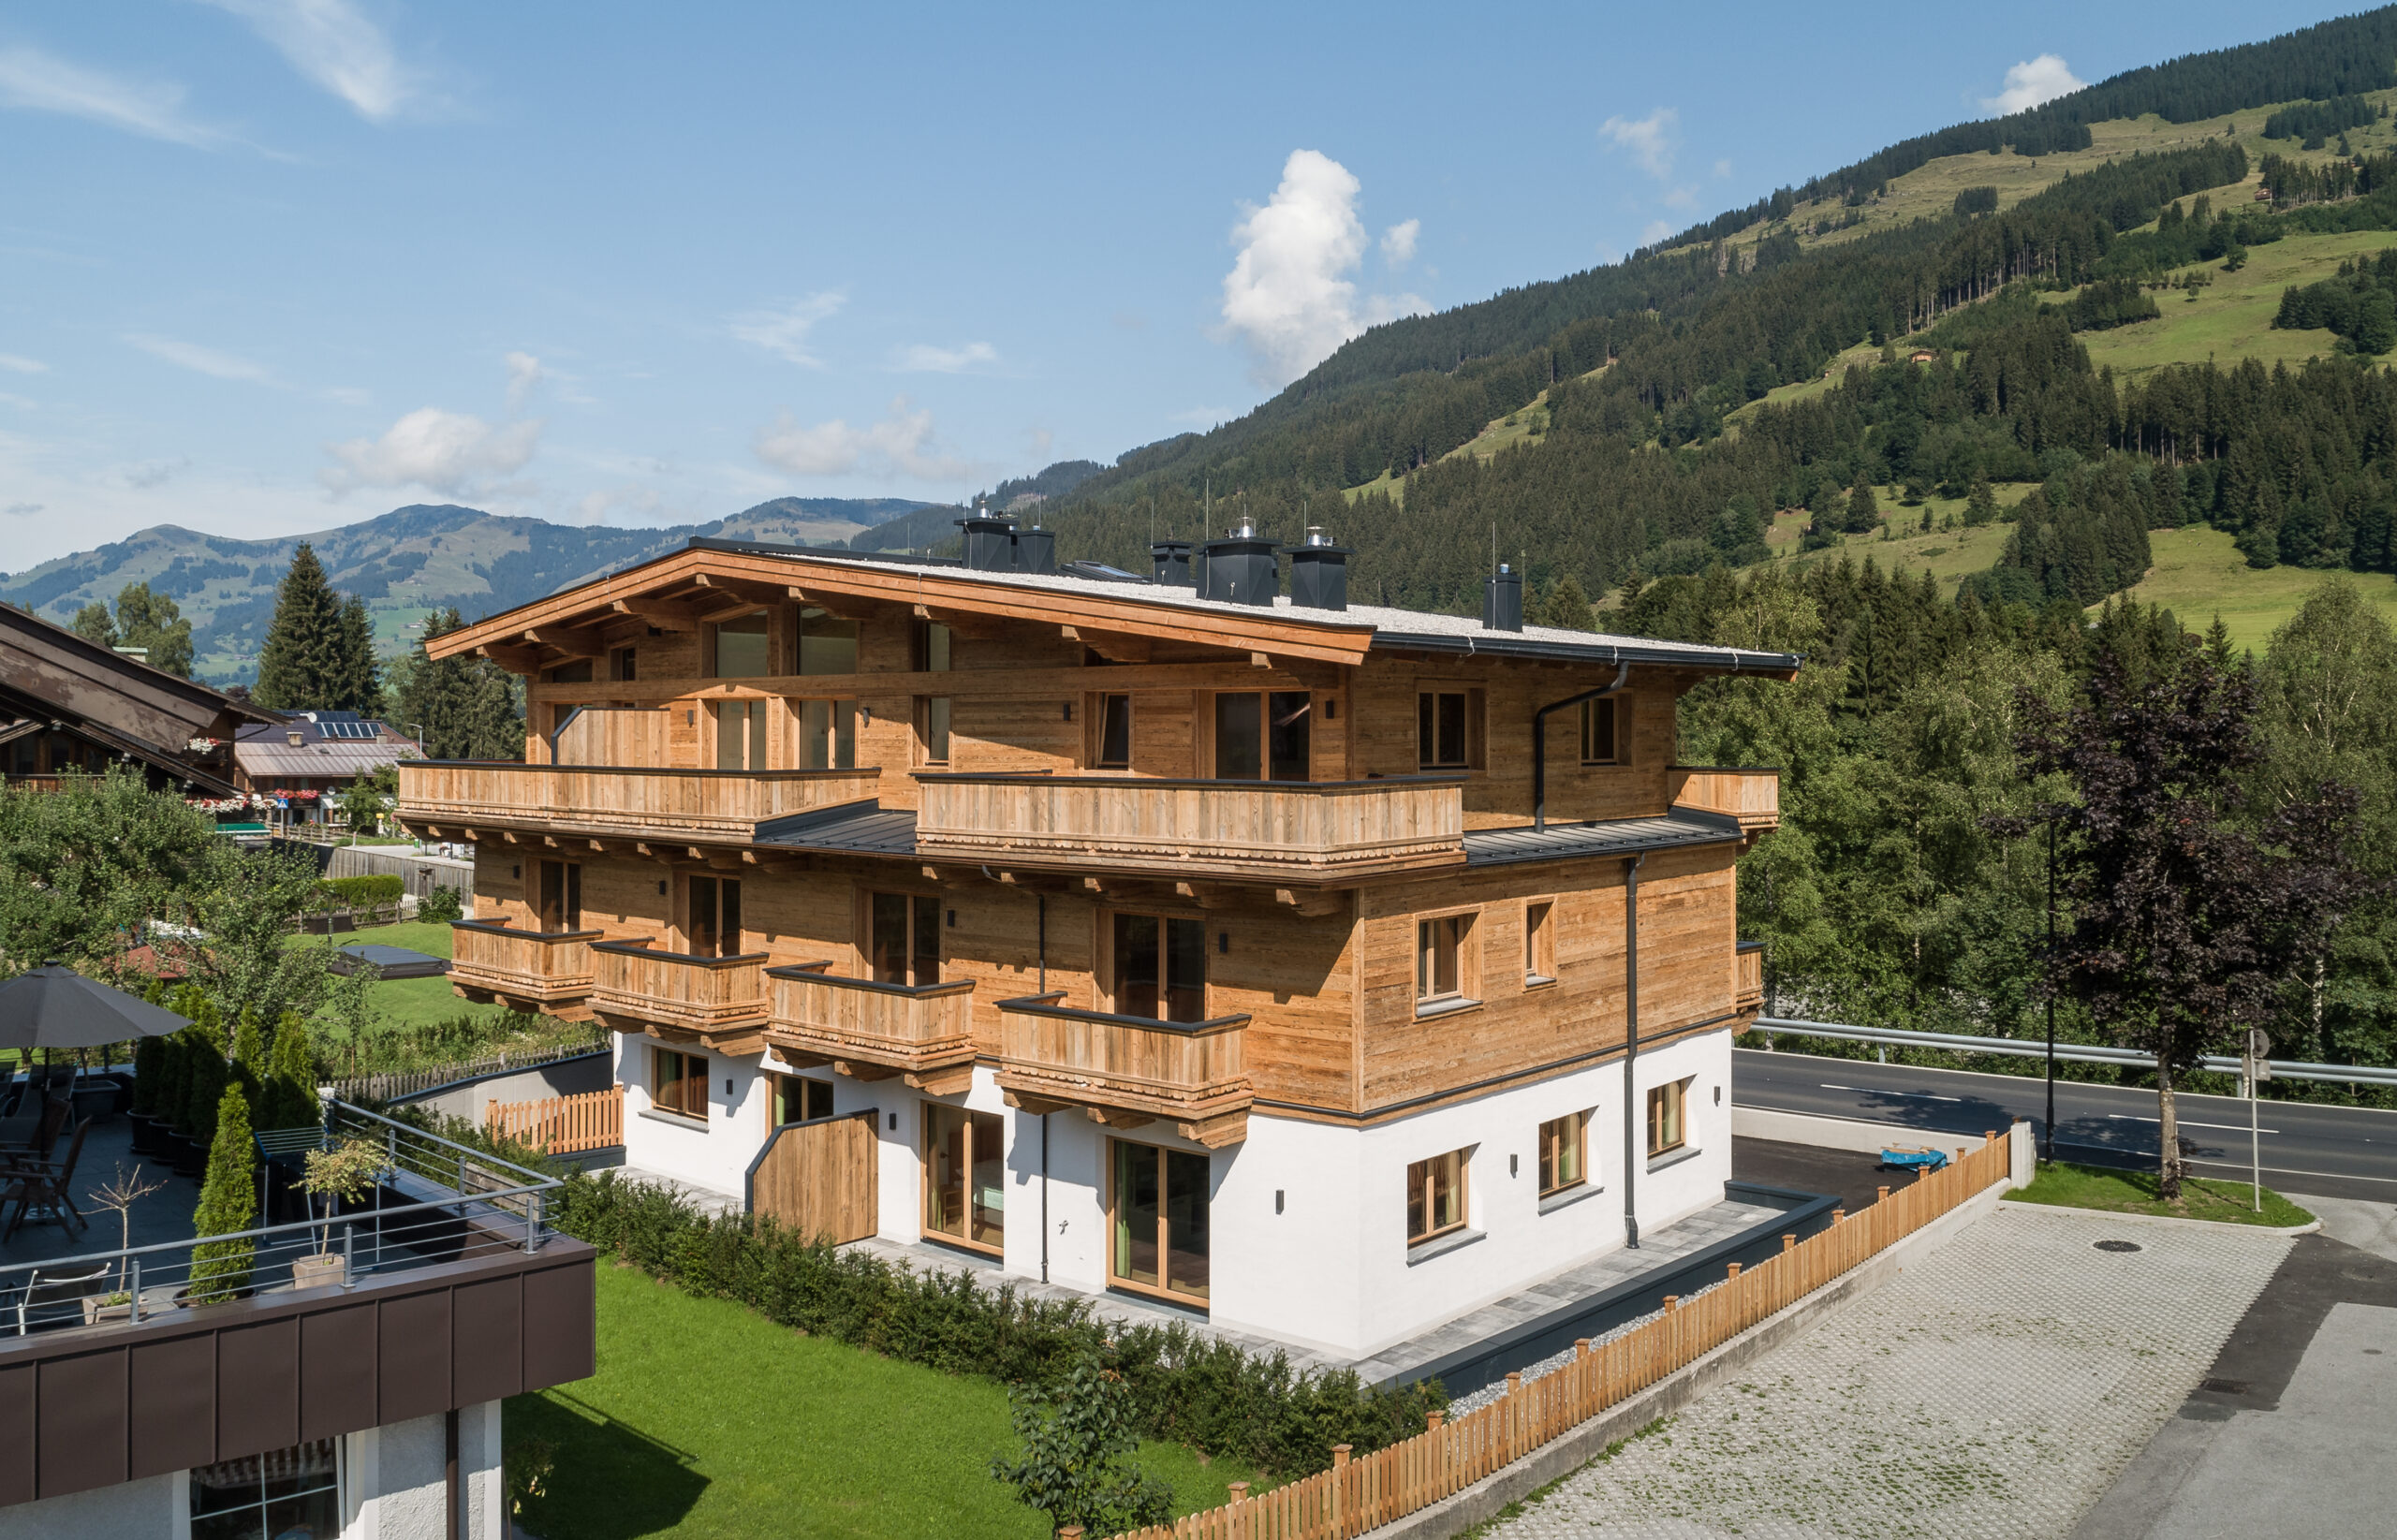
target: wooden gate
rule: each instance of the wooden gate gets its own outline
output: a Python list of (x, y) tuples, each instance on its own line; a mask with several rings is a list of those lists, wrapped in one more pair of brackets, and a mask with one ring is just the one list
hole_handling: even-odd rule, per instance
[(864, 1110), (776, 1128), (748, 1173), (752, 1212), (772, 1216), (779, 1224), (802, 1235), (842, 1243), (877, 1234), (877, 1110)]

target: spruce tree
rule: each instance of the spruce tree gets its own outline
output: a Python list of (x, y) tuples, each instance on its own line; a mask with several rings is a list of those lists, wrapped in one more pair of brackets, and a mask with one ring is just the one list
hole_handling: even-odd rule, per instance
[(381, 714), (383, 695), (370, 614), (362, 598), (353, 594), (341, 609), (340, 670), (337, 686), (337, 707), (371, 716)]
[[(488, 660), (459, 656), (432, 659), (420, 641), (404, 669), (397, 671), (393, 721), (403, 731), (421, 730), (427, 755), (435, 759), (517, 759), (522, 757), (524, 728), (513, 677)], [(421, 634), (424, 642), (434, 639), (464, 624), (455, 608), (427, 614)]]
[(310, 545), (301, 542), (278, 590), (276, 608), (259, 658), (258, 678), (252, 699), (270, 710), (335, 709), (348, 681), (345, 658), (345, 627), (342, 607)]
[(1876, 500), (1866, 472), (1860, 469), (1848, 493), (1845, 528), (1851, 533), (1870, 533), (1878, 525), (1879, 518)]
[[(215, 1128), (201, 1195), (193, 1219), (196, 1237), (234, 1235), (252, 1228), (257, 1216), (257, 1179), (254, 1139), (248, 1104), (238, 1086), (229, 1086), (223, 1092), (214, 1114)], [(217, 1302), (236, 1298), (249, 1286), (254, 1259), (254, 1241), (243, 1239), (228, 1241), (202, 1240), (193, 1248), (193, 1262), (186, 1297), (193, 1303)]]
[(1541, 602), (1535, 623), (1566, 629), (1593, 630), (1596, 624), (1585, 593), (1575, 577), (1568, 573), (1551, 587)]
[(269, 1070), (267, 1048), (262, 1031), (254, 1010), (245, 1006), (239, 1016), (233, 1037), (230, 1074), (232, 1081), (242, 1089), (254, 1115), (263, 1109)]

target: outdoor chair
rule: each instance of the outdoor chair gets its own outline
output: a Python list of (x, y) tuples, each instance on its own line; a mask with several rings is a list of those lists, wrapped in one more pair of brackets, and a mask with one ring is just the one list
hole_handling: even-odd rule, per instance
[[(43, 1306), (81, 1301), (96, 1283), (104, 1286), (110, 1276), (110, 1268), (104, 1264), (95, 1269), (70, 1274), (51, 1272), (37, 1269), (29, 1273), (14, 1302), (17, 1333), (24, 1336), (32, 1326), (42, 1324), (36, 1313)], [(73, 1324), (81, 1324), (80, 1314)]]
[(0, 1166), (11, 1166), (28, 1162), (48, 1162), (72, 1111), (71, 1104), (64, 1100), (33, 1102), (33, 1107), (18, 1115), (0, 1138)]
[(0, 1242), (13, 1236), (33, 1210), (38, 1210), (64, 1224), (81, 1229), (86, 1224), (72, 1199), (71, 1186), (83, 1147), (94, 1120), (86, 1118), (78, 1125), (65, 1160), (56, 1164), (27, 1162), (11, 1166), (0, 1174), (8, 1183), (0, 1193), (0, 1208), (14, 1200), (18, 1207), (5, 1232), (0, 1232)]

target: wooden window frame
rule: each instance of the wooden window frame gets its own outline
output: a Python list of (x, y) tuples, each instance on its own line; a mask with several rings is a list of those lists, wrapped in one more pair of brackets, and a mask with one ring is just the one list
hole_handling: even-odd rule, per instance
[[(741, 876), (712, 871), (684, 872), (680, 877), (676, 896), (684, 956), (729, 957), (742, 955), (746, 928), (740, 897)], [(694, 918), (693, 883), (703, 879), (715, 884), (715, 951), (698, 952)], [(723, 926), (725, 885), (728, 883), (733, 888), (735, 927), (728, 948)]]
[[(1537, 1196), (1543, 1199), (1589, 1185), (1588, 1132), (1591, 1111), (1583, 1109), (1541, 1122), (1537, 1133)], [(1558, 1180), (1557, 1173), (1566, 1151), (1570, 1151), (1574, 1174), (1569, 1179)]]
[[(817, 1118), (832, 1116), (833, 1082), (830, 1079), (778, 1070), (769, 1071), (768, 1095), (764, 1099), (769, 1132), (790, 1123), (776, 1120), (775, 1108), (786, 1097), (786, 1085), (794, 1084), (812, 1089), (801, 1092), (802, 1112), (806, 1101), (817, 1099), (819, 1095), (825, 1109)], [(817, 1121), (803, 1116), (788, 1122)]]
[[(569, 932), (581, 930), (582, 862), (539, 858), (533, 861), (534, 876), (529, 885), (528, 904), (535, 928), (545, 934)], [(552, 931), (548, 924), (548, 882), (551, 868), (560, 871), (561, 901), (561, 923)]]
[[(919, 1228), (927, 1240), (994, 1256), (1004, 1255), (1005, 1209), (1004, 1199), (1007, 1125), (1006, 1116), (934, 1101), (922, 1103), (921, 1197), (919, 1207)], [(963, 1119), (965, 1150), (960, 1190), (964, 1210), (958, 1235), (938, 1227), (934, 1224), (934, 1205), (936, 1190), (934, 1172), (943, 1116)], [(978, 1118), (996, 1123), (1000, 1149), (1002, 1203), (1000, 1208), (999, 1240), (995, 1243), (978, 1238), (973, 1181), (974, 1168), (979, 1162), (976, 1133)]]
[[(953, 765), (955, 727), (954, 721), (954, 697), (918, 696), (913, 698), (914, 752), (916, 764), (928, 768), (946, 768)], [(944, 754), (934, 758), (932, 752), (932, 720), (936, 711), (947, 719), (941, 737)]]
[[(1650, 1088), (1646, 1093), (1646, 1132), (1647, 1156), (1651, 1161), (1689, 1148), (1687, 1093), (1695, 1078), (1693, 1075)], [(1664, 1139), (1669, 1120), (1671, 1138)]]
[(941, 962), (942, 897), (936, 893), (860, 884), (858, 890), (860, 896), (858, 931), (861, 976), (873, 977), (875, 964), (875, 900), (883, 897), (904, 899), (908, 906), (906, 971), (912, 977), (918, 970), (916, 943), (919, 905), (931, 906), (934, 941), (931, 965), (934, 976), (924, 983), (939, 982)]
[[(1203, 1309), (1211, 1308), (1212, 1272), (1212, 1215), (1209, 1227), (1209, 1290), (1200, 1292), (1173, 1288), (1170, 1264), (1171, 1156), (1195, 1157), (1207, 1162), (1212, 1186), (1213, 1164), (1206, 1151), (1186, 1151), (1139, 1140), (1109, 1137), (1105, 1141), (1104, 1162), (1106, 1178), (1104, 1268), (1108, 1287)], [(1147, 1283), (1117, 1271), (1116, 1239), (1122, 1197), (1118, 1147), (1154, 1151), (1158, 1164), (1157, 1283)]]
[[(1130, 770), (1134, 762), (1134, 736), (1137, 730), (1138, 712), (1131, 691), (1091, 692), (1085, 697), (1084, 713), (1088, 735), (1085, 749), (1085, 764), (1094, 770)], [(1121, 701), (1124, 720), (1124, 755), (1119, 760), (1106, 757), (1109, 706), (1113, 701)]]
[[(1579, 757), (1582, 766), (1620, 768), (1629, 764), (1627, 722), (1629, 696), (1617, 695), (1583, 701), (1579, 715)], [(1594, 728), (1603, 719), (1610, 730), (1603, 755), (1595, 741)]]
[[(712, 768), (758, 774), (773, 767), (771, 701), (764, 697), (730, 697), (705, 701), (712, 729), (708, 753)], [(724, 764), (724, 720), (726, 711), (738, 709), (745, 725), (743, 736), (744, 764), (735, 766)], [(752, 757), (763, 758), (764, 763), (746, 763)]]
[(945, 623), (919, 618), (912, 626), (910, 662), (915, 672), (943, 672), (955, 670), (957, 635), (953, 629)]
[[(707, 1056), (652, 1043), (649, 1047), (651, 1060), (647, 1090), (653, 1110), (705, 1122), (711, 1120), (708, 1089), (711, 1068)], [(663, 1070), (670, 1060), (686, 1065), (676, 1082), (676, 1088), (696, 1087), (696, 1099), (688, 1090), (677, 1089), (670, 1093), (661, 1083)], [(695, 1112), (683, 1104), (697, 1100), (699, 1108)]]
[(638, 675), (638, 644), (629, 642), (609, 648), (609, 681), (614, 682), (636, 682)]
[[(1410, 1249), (1471, 1227), (1471, 1170), (1474, 1147), (1469, 1146), (1410, 1163), (1407, 1168), (1407, 1243)], [(1452, 1172), (1455, 1213), (1447, 1224), (1431, 1224), (1437, 1195), (1431, 1183), (1445, 1166)], [(1423, 1227), (1418, 1228), (1418, 1213), (1423, 1218)]]
[[(1096, 982), (1103, 990), (1107, 1008), (1110, 1013), (1137, 1017), (1140, 1013), (1128, 1011), (1118, 986), (1116, 931), (1119, 917), (1146, 917), (1158, 924), (1158, 1013), (1152, 1019), (1168, 1022), (1206, 1021), (1213, 985), (1213, 969), (1206, 961), (1213, 938), (1205, 914), (1150, 907), (1110, 907), (1097, 911), (1098, 967)], [(1169, 974), (1170, 925), (1195, 924), (1199, 928), (1201, 971), (1198, 1015), (1184, 1021), (1169, 1014), (1171, 990)]]
[[(1426, 680), (1418, 682), (1418, 770), (1428, 772), (1480, 771), (1487, 766), (1486, 691), (1479, 685), (1448, 681)], [(1425, 701), (1451, 696), (1463, 697), (1463, 758), (1453, 761), (1439, 758), (1436, 741), (1427, 745), (1423, 737)], [(1436, 740), (1436, 709), (1434, 705), (1434, 736)]]
[[(791, 724), (791, 769), (856, 769), (858, 749), (858, 702), (852, 697), (812, 697), (788, 699), (786, 703)], [(819, 766), (810, 764), (807, 714), (811, 707), (824, 707), (828, 715), (826, 764)], [(849, 762), (842, 763), (839, 752), (842, 736), (841, 720), (846, 714)]]
[[(1414, 917), (1415, 990), (1414, 1003), (1417, 1015), (1438, 1014), (1480, 1005), (1481, 981), (1477, 943), (1478, 910), (1458, 909)], [(1436, 973), (1427, 981), (1424, 957), (1435, 943), (1437, 930), (1453, 927), (1455, 989), (1445, 990), (1436, 989)]]
[(1523, 981), (1526, 988), (1545, 988), (1557, 982), (1556, 957), (1557, 900), (1551, 898), (1526, 900), (1523, 917)]

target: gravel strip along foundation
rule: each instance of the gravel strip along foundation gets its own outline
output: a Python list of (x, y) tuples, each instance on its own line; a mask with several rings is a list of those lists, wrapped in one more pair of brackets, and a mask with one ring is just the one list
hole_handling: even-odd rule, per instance
[[(1740, 1381), (1713, 1391), (1659, 1430), (1578, 1473), (1492, 1533), (1507, 1540), (1709, 1540), (1717, 1536), (2030, 1540), (2065, 1536), (2196, 1385), (2292, 1243), (2288, 1238), (2216, 1227), (2120, 1225), (2101, 1214), (2007, 1203), (1922, 1262), (1754, 1365)], [(2106, 1240), (2136, 1242), (2137, 1252), (2098, 1248)]]

